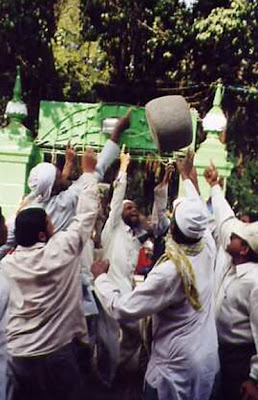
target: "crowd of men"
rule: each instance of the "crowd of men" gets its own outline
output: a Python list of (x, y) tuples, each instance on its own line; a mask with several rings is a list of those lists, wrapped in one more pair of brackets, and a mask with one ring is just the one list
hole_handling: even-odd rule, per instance
[[(175, 200), (172, 218), (167, 215), (168, 187), (172, 170), (168, 169), (162, 181), (155, 189), (151, 225), (143, 224), (138, 208), (133, 200), (125, 199), (127, 183), (127, 170), (131, 156), (118, 146), (119, 136), (130, 125), (128, 115), (118, 121), (110, 140), (106, 144), (98, 159), (91, 149), (86, 150), (81, 159), (81, 176), (71, 184), (67, 181), (77, 153), (68, 146), (63, 172), (50, 163), (41, 163), (31, 170), (28, 182), (31, 192), (22, 202), (13, 221), (6, 226), (4, 218), (0, 213), (0, 400), (90, 400), (84, 368), (94, 368), (93, 358), (97, 358), (97, 367), (100, 377), (107, 386), (111, 387), (120, 369), (139, 368), (141, 357), (146, 344), (145, 327), (151, 325), (150, 351), (145, 354), (148, 359), (142, 391), (144, 400), (258, 400), (258, 259), (258, 222), (243, 222), (238, 220), (223, 194), (215, 165), (207, 166), (205, 177), (211, 188), (211, 206), (207, 207), (200, 195), (193, 154), (188, 152), (183, 160), (177, 161), (177, 169), (183, 182), (185, 197)], [(100, 212), (98, 185), (109, 166), (120, 153), (120, 166), (114, 187), (109, 213), (101, 232), (101, 249), (95, 250), (93, 238)], [(159, 256), (143, 282), (135, 286), (134, 277), (140, 248), (151, 234), (154, 239), (154, 252)]]

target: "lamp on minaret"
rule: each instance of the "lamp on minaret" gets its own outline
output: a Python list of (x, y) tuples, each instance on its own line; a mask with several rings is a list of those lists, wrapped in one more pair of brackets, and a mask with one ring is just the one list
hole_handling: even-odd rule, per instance
[(22, 101), (22, 92), (21, 79), (20, 68), (21, 67), (17, 66), (17, 71), (15, 83), (13, 91), (13, 98), (8, 102), (6, 107), (5, 114), (10, 120), (10, 121), (15, 120), (21, 123), (27, 116), (28, 112), (26, 104)]
[(22, 93), (20, 69), (21, 68), (17, 67), (17, 72), (12, 99), (8, 102), (5, 113), (9, 120), (9, 124), (3, 128), (0, 128), (0, 203), (6, 218), (16, 212), (20, 202), (26, 191), (26, 183), (29, 171), (34, 161), (36, 150), (33, 142), (31, 132), (22, 124), (28, 113), (26, 105), (22, 100)]

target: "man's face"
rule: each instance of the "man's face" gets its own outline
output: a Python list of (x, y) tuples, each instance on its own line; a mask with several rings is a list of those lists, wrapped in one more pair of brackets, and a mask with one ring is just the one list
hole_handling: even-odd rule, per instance
[(6, 244), (5, 243), (7, 239), (7, 228), (5, 224), (5, 220), (3, 216), (1, 216), (0, 219), (0, 245)]
[(234, 257), (242, 255), (246, 255), (247, 249), (248, 249), (248, 245), (238, 236), (236, 234), (232, 233), (230, 238), (230, 242), (227, 247), (226, 250), (232, 257)]
[(56, 170), (56, 177), (55, 182), (52, 189), (51, 196), (57, 195), (58, 194), (62, 191), (67, 189), (67, 185), (65, 185), (65, 183), (62, 177), (62, 173), (57, 167)]
[(125, 223), (131, 227), (136, 227), (139, 223), (139, 213), (137, 205), (132, 201), (129, 201), (125, 203), (123, 209), (122, 217)]

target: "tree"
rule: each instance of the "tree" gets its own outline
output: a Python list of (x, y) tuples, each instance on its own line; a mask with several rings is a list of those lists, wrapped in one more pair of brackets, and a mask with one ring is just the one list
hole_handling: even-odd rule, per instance
[(10, 94), (12, 90), (15, 79), (15, 75), (16, 65), (20, 65), (22, 70), (25, 99), (30, 108), (31, 122), (36, 119), (38, 112), (38, 104), (41, 99), (51, 99), (60, 98), (62, 93), (58, 76), (56, 72), (51, 43), (51, 39), (55, 33), (56, 25), (56, 16), (58, 0), (46, 0), (43, 2), (40, 0), (2, 0), (0, 3), (0, 27), (1, 55), (0, 74), (3, 78), (1, 85), (1, 94), (4, 98), (4, 102), (6, 105), (6, 97), (10, 98)]
[(234, 84), (247, 85), (255, 84), (257, 80), (257, 71), (258, 65), (257, 61), (258, 51), (257, 44), (258, 26), (257, 22), (258, 12), (256, 2), (251, 0), (236, 0), (231, 2), (228, 7), (219, 7), (213, 8), (207, 17), (199, 16), (194, 23), (195, 42), (193, 46), (193, 58), (194, 64), (191, 73), (192, 79), (213, 82), (220, 77), (225, 84), (234, 82)]
[(87, 101), (94, 83), (101, 81), (105, 82), (109, 80), (109, 71), (105, 67), (105, 63), (97, 42), (84, 41), (82, 35), (82, 24), (80, 10), (80, 0), (63, 0), (59, 7), (57, 23), (57, 28), (55, 33), (54, 40), (52, 40), (56, 69), (62, 80), (62, 88), (63, 94), (66, 100), (77, 101)]

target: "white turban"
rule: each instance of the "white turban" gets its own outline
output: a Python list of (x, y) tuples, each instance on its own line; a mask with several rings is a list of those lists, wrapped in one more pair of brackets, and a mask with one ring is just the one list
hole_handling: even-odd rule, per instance
[(249, 223), (245, 223), (241, 221), (237, 220), (236, 219), (234, 226), (233, 228), (232, 226), (232, 232), (247, 242), (251, 249), (257, 254), (258, 254), (258, 222)]
[(56, 178), (56, 174), (57, 170), (55, 166), (50, 163), (44, 162), (40, 163), (31, 170), (28, 181), (28, 185), (31, 190), (30, 197), (33, 196), (37, 198), (39, 202), (44, 202), (49, 200)]
[(203, 204), (199, 198), (183, 198), (177, 206), (175, 210), (175, 220), (180, 230), (186, 237), (194, 239), (200, 239), (203, 235), (208, 225), (208, 216)]

